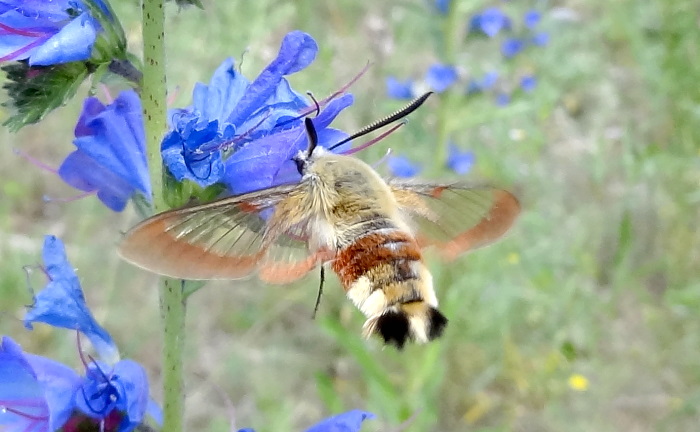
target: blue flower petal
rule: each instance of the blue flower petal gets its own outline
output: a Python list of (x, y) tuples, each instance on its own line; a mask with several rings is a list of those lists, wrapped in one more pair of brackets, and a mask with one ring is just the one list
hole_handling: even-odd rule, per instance
[(475, 159), (473, 152), (467, 151), (462, 152), (459, 148), (451, 144), (449, 147), (449, 152), (447, 164), (450, 169), (459, 175), (463, 175), (469, 172), (474, 165)]
[(324, 420), (308, 429), (306, 432), (358, 432), (360, 429), (363, 421), (375, 418), (375, 416), (371, 413), (358, 410), (353, 410), (329, 418)]
[(74, 409), (74, 395), (79, 387), (80, 377), (70, 368), (56, 361), (36, 355), (26, 353), (25, 357), (27, 361), (31, 366), (39, 382), (44, 390), (46, 402), (49, 408), (50, 416), (50, 424), (53, 426), (58, 425), (58, 427), (50, 430), (56, 430), (68, 420)]
[(296, 128), (265, 137), (250, 143), (234, 153), (224, 162), (225, 168), (224, 181), (233, 194), (240, 194), (271, 187), (275, 184), (274, 180), (283, 163), (291, 160), (291, 158), (299, 149), (304, 148), (302, 144), (305, 139), (305, 132), (301, 126)]
[(116, 361), (118, 357), (118, 351), (109, 333), (98, 324), (87, 307), (78, 278), (67, 259), (63, 243), (54, 236), (46, 235), (44, 245), (43, 254), (47, 272), (51, 280), (44, 289), (35, 296), (34, 303), (27, 312), (24, 321), (26, 327), (31, 329), (34, 322), (41, 322), (57, 327), (78, 330), (87, 336), (101, 357), (108, 361)]
[(130, 430), (142, 422), (149, 406), (149, 390), (148, 381), (145, 369), (141, 365), (134, 361), (127, 359), (119, 362), (115, 365), (112, 374), (113, 380), (118, 387), (119, 395), (119, 399), (116, 407), (127, 414), (119, 428), (120, 431)]
[(29, 58), (29, 64), (33, 66), (36, 65), (44, 66), (83, 60), (90, 58), (91, 53), (97, 34), (96, 24), (87, 12), (84, 12), (69, 23), (56, 34), (43, 43)]
[(195, 111), (208, 120), (217, 120), (221, 123), (223, 123), (239, 102), (249, 84), (248, 80), (235, 70), (233, 58), (226, 58), (215, 71), (208, 86), (200, 83), (197, 83), (193, 92), (193, 106)]
[(391, 175), (395, 177), (403, 178), (407, 178), (412, 177), (416, 175), (421, 171), (421, 167), (417, 164), (411, 161), (407, 158), (403, 156), (390, 156), (386, 162), (389, 169)]
[(125, 208), (127, 203), (133, 194), (134, 188), (116, 174), (100, 165), (93, 159), (83, 152), (79, 150), (72, 153), (67, 157), (59, 168), (58, 174), (66, 183), (75, 188), (87, 192), (91, 192), (97, 190), (97, 196), (108, 208), (116, 212), (121, 212)]
[(453, 66), (439, 64), (435, 64), (430, 67), (426, 73), (425, 80), (429, 87), (436, 92), (440, 93), (446, 90), (457, 81), (458, 77), (456, 68)]
[(411, 99), (414, 97), (413, 86), (413, 81), (411, 80), (401, 81), (392, 76), (388, 76), (386, 80), (387, 95), (392, 98), (397, 99)]
[(45, 399), (43, 389), (39, 383), (33, 370), (26, 360), (20, 346), (8, 337), (3, 337), (0, 346), (0, 406), (7, 409), (0, 410), (0, 430), (21, 431), (48, 430), (50, 417), (48, 406)]
[(277, 87), (283, 76), (297, 72), (305, 68), (314, 60), (318, 50), (318, 46), (313, 38), (307, 34), (300, 31), (293, 31), (286, 35), (281, 45), (277, 58), (272, 61), (248, 87), (245, 93), (227, 119), (230, 124), (241, 124), (261, 106), (265, 105), (269, 98), (274, 95)]
[(79, 376), (69, 368), (55, 361), (38, 356), (23, 353), (20, 346), (8, 337), (3, 337), (0, 346), (0, 406), (12, 409), (0, 410), (0, 429), (10, 432), (21, 431), (54, 431), (60, 429), (74, 410), (73, 396), (79, 385)]

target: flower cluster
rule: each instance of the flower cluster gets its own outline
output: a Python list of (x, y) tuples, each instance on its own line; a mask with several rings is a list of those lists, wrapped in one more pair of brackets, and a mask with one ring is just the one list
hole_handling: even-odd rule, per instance
[(126, 432), (143, 423), (147, 415), (160, 422), (160, 409), (149, 399), (149, 387), (145, 370), (137, 362), (128, 359), (120, 360), (118, 350), (109, 333), (97, 323), (86, 304), (79, 280), (67, 259), (63, 243), (55, 236), (46, 236), (43, 251), (44, 271), (49, 280), (45, 288), (35, 296), (34, 301), (25, 317), (25, 326), (31, 329), (34, 323), (44, 323), (57, 327), (75, 330), (89, 339), (99, 356), (99, 361), (90, 357), (86, 360), (80, 352), (84, 372), (81, 376), (71, 368), (53, 360), (24, 352), (16, 342), (8, 337), (2, 337), (0, 343), (0, 429), (7, 432), (34, 431), (78, 431), (86, 424), (99, 425), (100, 430)]
[[(228, 58), (217, 69), (208, 85), (198, 84), (193, 91), (193, 104), (187, 108), (174, 110), (170, 116), (171, 130), (162, 142), (163, 160), (169, 171), (179, 181), (189, 180), (203, 187), (218, 183), (224, 183), (231, 193), (239, 194), (297, 180), (298, 175), (291, 157), (307, 145), (303, 119), (315, 107), (291, 88), (285, 76), (303, 70), (315, 59), (318, 49), (316, 42), (306, 33), (295, 31), (286, 35), (276, 58), (251, 82), (235, 70), (233, 60)], [(352, 96), (347, 94), (333, 100), (321, 101), (321, 112), (312, 120), (317, 131), (320, 145), (327, 147), (346, 137), (345, 133), (328, 127), (335, 117), (353, 102)]]
[[(489, 70), (479, 74), (473, 65), (471, 73), (462, 75), (458, 66), (438, 63), (431, 65), (422, 80), (401, 80), (391, 76), (387, 77), (386, 82), (387, 93), (390, 97), (398, 99), (410, 99), (428, 89), (439, 93), (463, 83), (462, 91), (468, 95), (493, 91), (497, 105), (506, 105), (510, 100), (512, 91), (510, 88), (515, 87), (529, 93), (536, 87), (536, 77), (527, 71), (519, 74), (515, 77), (516, 84), (512, 85), (512, 80), (495, 70)], [(529, 47), (546, 46), (549, 40), (549, 34), (539, 29), (542, 13), (533, 9), (526, 11), (518, 23), (502, 9), (497, 7), (489, 7), (471, 16), (468, 23), (468, 33), (472, 41), (485, 37), (488, 42), (498, 42), (500, 54), (504, 60), (509, 61), (513, 59)], [(436, 8), (440, 11), (447, 10), (450, 2), (436, 2)]]
[[(329, 127), (338, 114), (353, 103), (353, 97), (342, 89), (326, 99), (312, 103), (292, 89), (286, 77), (307, 67), (317, 56), (318, 46), (310, 35), (297, 31), (286, 34), (276, 58), (252, 81), (236, 70), (233, 59), (227, 59), (216, 69), (208, 85), (196, 84), (191, 106), (170, 111), (169, 130), (161, 144), (162, 161), (171, 180), (205, 189), (213, 185), (237, 194), (298, 180), (299, 174), (291, 157), (308, 146), (304, 118), (311, 114), (320, 146), (329, 147), (348, 137), (345, 132)], [(45, 237), (42, 268), (50, 281), (36, 296), (23, 321), (29, 330), (37, 322), (78, 332), (78, 357), (83, 365), (80, 372), (62, 363), (26, 352), (11, 337), (0, 336), (0, 429), (4, 432), (40, 432), (94, 430), (128, 432), (151, 421), (160, 424), (161, 411), (151, 398), (145, 369), (135, 361), (121, 358), (111, 335), (99, 325), (88, 308), (77, 275), (68, 262), (62, 242), (54, 236)], [(18, 127), (38, 119), (73, 94), (79, 83), (96, 67), (99, 56), (108, 52), (109, 32), (120, 27), (105, 0), (10, 1), (0, 0), (0, 62), (14, 62), (4, 67), (12, 85), (6, 85), (19, 110)], [(93, 194), (112, 211), (122, 211), (131, 199), (137, 204), (150, 203), (152, 191), (147, 163), (144, 124), (141, 102), (137, 91), (127, 89), (105, 104), (95, 97), (86, 98), (75, 128), (74, 151), (67, 156), (56, 172), (64, 182), (88, 194)], [(331, 417), (310, 428), (307, 432), (358, 431), (363, 421), (375, 417), (369, 413), (357, 410)], [(139, 84), (134, 67), (117, 55), (108, 61), (109, 70)], [(51, 104), (36, 108), (30, 99), (33, 92), (49, 83), (55, 87)], [(84, 355), (80, 347), (81, 336), (90, 340), (98, 358)], [(341, 153), (350, 151), (349, 142), (332, 150)], [(133, 69), (126, 74), (115, 71), (124, 65)], [(117, 37), (115, 52), (126, 42)], [(445, 79), (436, 71), (436, 80)]]

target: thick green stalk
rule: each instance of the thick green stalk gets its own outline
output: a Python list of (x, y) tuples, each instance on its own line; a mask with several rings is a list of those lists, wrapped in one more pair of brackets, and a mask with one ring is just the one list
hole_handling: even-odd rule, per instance
[[(144, 65), (142, 95), (147, 145), (147, 155), (153, 193), (154, 211), (159, 212), (167, 209), (163, 196), (163, 170), (160, 152), (160, 143), (166, 127), (166, 87), (164, 33), (164, 0), (143, 0), (142, 7)], [(162, 430), (170, 432), (183, 432), (184, 404), (183, 358), (186, 303), (182, 290), (183, 282), (165, 278), (161, 280), (160, 295), (160, 305), (163, 322), (163, 361), (162, 365), (163, 383), (163, 408), (164, 422)]]

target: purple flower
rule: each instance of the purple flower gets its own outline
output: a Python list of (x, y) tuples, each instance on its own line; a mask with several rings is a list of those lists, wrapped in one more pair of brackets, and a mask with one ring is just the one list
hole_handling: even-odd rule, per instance
[(431, 66), (426, 73), (425, 78), (426, 84), (433, 90), (438, 93), (444, 92), (446, 90), (457, 81), (458, 77), (456, 67), (437, 63)]
[(469, 172), (474, 164), (475, 157), (472, 151), (462, 151), (454, 145), (450, 143), (447, 164), (450, 169), (459, 175), (463, 175)]
[(510, 18), (497, 8), (487, 8), (480, 13), (473, 16), (470, 21), (470, 32), (481, 31), (489, 37), (493, 38), (502, 30), (511, 29), (511, 23)]
[[(184, 109), (176, 110), (171, 114), (172, 131), (167, 134), (162, 143), (161, 149), (164, 162), (173, 176), (179, 181), (190, 180), (204, 187), (221, 182), (227, 184), (234, 193), (248, 190), (256, 184), (270, 184), (270, 179), (276, 176), (283, 162), (280, 158), (265, 159), (269, 155), (287, 152), (303, 131), (302, 117), (313, 109), (312, 105), (290, 87), (285, 76), (302, 70), (314, 60), (319, 48), (312, 37), (300, 31), (293, 31), (285, 36), (277, 56), (252, 83), (235, 70), (232, 59), (226, 59), (213, 75), (209, 85), (198, 84), (193, 91), (193, 105)], [(256, 167), (267, 180), (258, 183), (257, 172), (251, 179), (246, 173), (242, 179), (236, 174), (235, 163), (258, 158)], [(335, 115), (329, 118), (330, 103), (319, 116), (325, 119), (319, 123), (330, 123), (340, 110), (333, 111)], [(318, 132), (325, 138), (339, 136), (330, 130)], [(346, 97), (341, 104), (343, 108), (353, 102)], [(235, 156), (247, 149), (247, 153)], [(284, 149), (277, 148), (286, 145)]]
[[(360, 430), (362, 423), (366, 420), (375, 418), (375, 416), (371, 413), (359, 410), (353, 410), (325, 419), (305, 431), (308, 432), (357, 432)], [(253, 429), (248, 428), (237, 431), (240, 432), (255, 432)]]
[(525, 47), (525, 43), (521, 39), (513, 38), (509, 38), (502, 42), (501, 51), (504, 57), (509, 58), (513, 57), (522, 51)]
[(520, 85), (521, 87), (524, 91), (529, 92), (533, 91), (537, 84), (537, 80), (535, 76), (531, 75), (527, 75), (522, 77), (521, 76)]
[[(36, 297), (25, 318), (25, 323), (30, 329), (32, 323), (41, 322), (57, 327), (77, 330), (89, 338), (101, 359), (97, 360), (81, 358), (86, 373), (82, 377), (67, 366), (46, 358), (22, 352), (21, 348), (10, 338), (4, 337), (0, 346), (0, 408), (0, 429), (4, 432), (52, 432), (62, 428), (66, 431), (82, 430), (78, 427), (86, 421), (102, 425), (101, 430), (130, 431), (143, 422), (146, 413), (158, 421), (160, 417), (159, 408), (149, 400), (149, 389), (145, 369), (133, 360), (119, 360), (119, 353), (108, 332), (98, 325), (87, 306), (76, 275), (66, 258), (64, 246), (60, 240), (52, 236), (46, 236), (43, 253), (46, 272), (50, 279), (49, 284)], [(114, 428), (105, 428), (107, 423), (114, 424)]]
[(413, 81), (409, 79), (405, 81), (401, 81), (392, 76), (388, 76), (386, 80), (387, 95), (392, 98), (397, 99), (404, 99), (409, 100), (414, 98), (413, 85)]
[(110, 104), (105, 106), (97, 98), (91, 97), (85, 100), (82, 113), (75, 128), (75, 138), (74, 143), (78, 149), (67, 157), (58, 170), (60, 177), (71, 186), (87, 192), (96, 192), (98, 197), (106, 206), (114, 211), (123, 211), (128, 200), (136, 193), (142, 194), (149, 202), (151, 198), (151, 188), (145, 152), (145, 136), (140, 99), (133, 90), (125, 90)]
[[(98, 33), (101, 28), (100, 24), (91, 16), (85, 4), (79, 1), (63, 0), (46, 1), (42, 0), (2, 0), (0, 4), (0, 61), (23, 60), (27, 59), (30, 65), (50, 65), (85, 60), (89, 58)], [(95, 4), (109, 16), (108, 8), (100, 1)]]
[(532, 29), (537, 26), (541, 18), (541, 13), (535, 10), (530, 10), (525, 14), (524, 19), (524, 23), (527, 28)]
[(389, 169), (391, 175), (395, 177), (406, 178), (412, 177), (416, 175), (421, 171), (421, 167), (417, 164), (411, 161), (407, 158), (402, 156), (389, 156), (386, 162)]

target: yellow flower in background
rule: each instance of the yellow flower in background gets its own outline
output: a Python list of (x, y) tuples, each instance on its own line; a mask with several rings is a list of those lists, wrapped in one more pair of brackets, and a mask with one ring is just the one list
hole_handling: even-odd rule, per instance
[(570, 388), (576, 391), (586, 391), (589, 386), (589, 381), (584, 375), (578, 374), (571, 374), (568, 379), (568, 384)]
[(520, 258), (519, 254), (515, 252), (512, 252), (507, 255), (507, 262), (512, 265), (515, 265), (519, 263), (520, 262)]

